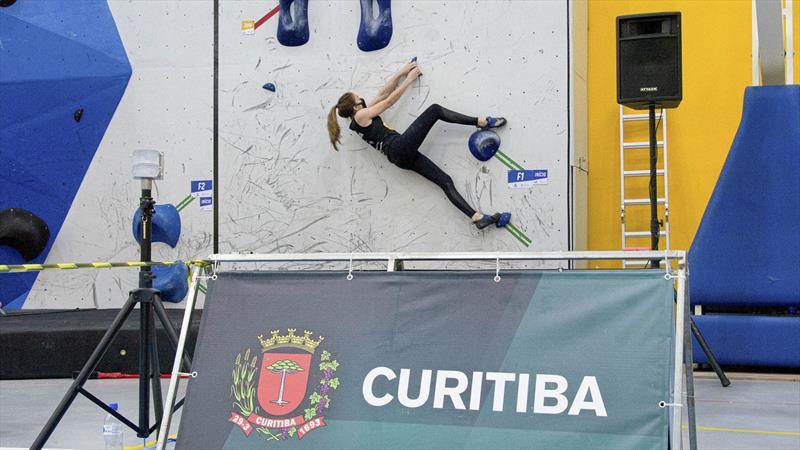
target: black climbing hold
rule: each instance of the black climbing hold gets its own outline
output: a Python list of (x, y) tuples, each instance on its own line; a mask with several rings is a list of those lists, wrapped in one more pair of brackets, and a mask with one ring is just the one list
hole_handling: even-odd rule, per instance
[(0, 211), (0, 245), (6, 245), (11, 247), (18, 251), (26, 261), (30, 261), (36, 258), (45, 248), (49, 240), (50, 235), (48, 226), (42, 219), (30, 211), (20, 208), (11, 208)]
[(73, 117), (76, 122), (80, 122), (81, 118), (83, 114), (84, 110), (83, 108), (77, 108), (79, 109), (75, 110)]
[(12, 5), (17, 1), (15, 0), (0, 0), (0, 7), (7, 7)]

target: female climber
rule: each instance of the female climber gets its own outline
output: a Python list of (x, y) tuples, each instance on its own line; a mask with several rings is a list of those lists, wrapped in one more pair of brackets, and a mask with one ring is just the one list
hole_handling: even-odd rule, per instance
[(492, 224), (507, 222), (510, 213), (487, 215), (476, 212), (457, 191), (451, 177), (425, 156), (419, 152), (420, 146), (435, 123), (439, 120), (450, 123), (474, 126), (481, 128), (498, 128), (507, 124), (503, 117), (471, 117), (447, 109), (437, 104), (431, 105), (401, 134), (385, 124), (380, 115), (398, 101), (410, 86), (422, 73), (413, 59), (404, 65), (388, 79), (385, 85), (368, 106), (363, 98), (351, 92), (342, 95), (335, 106), (329, 112), (327, 124), (331, 143), (337, 152), (340, 139), (340, 128), (335, 114), (350, 121), (349, 128), (357, 133), (369, 144), (387, 156), (388, 160), (402, 169), (411, 170), (421, 175), (439, 186), (451, 202), (461, 211), (469, 217), (478, 229), (482, 229)]

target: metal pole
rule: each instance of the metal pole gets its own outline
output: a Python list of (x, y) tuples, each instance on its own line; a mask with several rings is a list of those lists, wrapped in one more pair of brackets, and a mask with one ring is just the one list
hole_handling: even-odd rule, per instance
[[(157, 330), (152, 312), (153, 305), (156, 300), (155, 295), (149, 306), (151, 310), (150, 314), (151, 322), (149, 326), (151, 334), (150, 343), (150, 358), (151, 363), (150, 372), (150, 380), (152, 392), (154, 418), (158, 418), (162, 416), (163, 412), (163, 400), (161, 386), (161, 373), (158, 348)], [(148, 427), (148, 437), (150, 433), (150, 429)]]
[[(657, 178), (657, 161), (658, 157), (657, 148), (657, 136), (655, 112), (656, 104), (649, 104), (649, 117), (650, 173), (649, 187), (651, 222), (650, 220), (651, 242), (651, 250), (658, 250), (660, 228), (658, 218)], [(659, 261), (655, 260), (651, 260), (651, 268), (658, 267)]]
[[(141, 186), (140, 210), (142, 219), (142, 235), (140, 247), (140, 262), (149, 262), (151, 259), (151, 245), (152, 241), (151, 230), (151, 220), (154, 213), (154, 202), (152, 196), (152, 179), (141, 179)], [(139, 288), (152, 288), (152, 275), (150, 266), (144, 266), (140, 268), (139, 281)]]
[[(186, 305), (181, 329), (176, 348), (176, 355), (174, 361), (164, 409), (158, 434), (157, 449), (164, 450), (167, 442), (178, 387), (180, 379), (181, 357), (183, 354), (190, 328), (192, 314), (196, 300), (199, 275), (201, 268), (195, 265), (192, 270), (190, 286), (186, 301)], [(192, 370), (189, 366), (187, 369)]]
[(613, 260), (684, 259), (686, 252), (677, 250), (666, 250), (662, 251), (582, 251), (560, 252), (409, 252), (365, 253), (321, 253), (269, 254), (211, 254), (208, 259), (214, 263), (231, 262), (250, 262), (254, 263), (279, 262), (283, 263), (310, 262), (385, 261), (393, 259), (407, 262), (412, 261), (495, 261), (499, 259), (508, 261)]
[[(136, 295), (143, 297), (138, 299), (140, 304), (139, 376), (139, 429), (137, 436), (141, 438), (147, 438), (149, 434), (150, 394), (149, 385), (151, 378), (151, 351), (152, 295), (140, 289), (152, 289), (152, 274), (150, 266), (145, 266), (140, 269), (139, 280), (139, 290)], [(142, 235), (140, 247), (140, 258), (143, 263), (151, 260), (151, 234), (152, 228), (151, 220), (154, 213), (154, 202), (152, 196), (152, 179), (141, 179), (141, 188), (140, 209), (142, 220)]]
[[(688, 417), (689, 445), (690, 450), (697, 450), (695, 402), (695, 398), (693, 370), (692, 335), (690, 328), (687, 324), (695, 325), (691, 322), (689, 296), (684, 293), (684, 328), (683, 332), (684, 354), (684, 362), (686, 377), (687, 416)], [(687, 266), (684, 275), (688, 277), (689, 271)], [(689, 286), (687, 282), (685, 286)]]
[(219, 143), (218, 139), (219, 121), (219, 21), (219, 0), (213, 0), (213, 97), (212, 101), (213, 105), (213, 131), (212, 136), (213, 158), (213, 184), (212, 188), (213, 194), (213, 250), (215, 253), (219, 252), (219, 203), (220, 199), (219, 194)]
[(141, 438), (146, 438), (150, 434), (146, 431), (149, 429), (149, 395), (150, 363), (150, 332), (149, 327), (150, 315), (148, 306), (140, 303), (140, 329), (139, 352), (139, 420), (138, 424), (139, 428), (137, 436)]
[(682, 258), (679, 263), (679, 268), (677, 276), (678, 280), (677, 286), (678, 295), (675, 315), (676, 319), (675, 326), (675, 344), (673, 384), (673, 393), (671, 401), (672, 420), (671, 421), (671, 449), (675, 450), (683, 448), (681, 422), (682, 418), (681, 409), (683, 377), (684, 348), (683, 343), (686, 324), (685, 321), (685, 297), (686, 281), (685, 258)]

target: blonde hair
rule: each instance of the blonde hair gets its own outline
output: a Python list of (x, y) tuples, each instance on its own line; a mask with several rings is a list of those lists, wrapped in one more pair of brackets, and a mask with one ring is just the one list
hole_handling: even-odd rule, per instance
[(340, 97), (337, 103), (329, 112), (327, 121), (327, 125), (330, 141), (335, 150), (338, 151), (337, 143), (340, 143), (341, 130), (336, 117), (337, 111), (339, 116), (343, 118), (349, 118), (353, 116), (356, 103), (354, 94), (350, 92), (347, 92)]

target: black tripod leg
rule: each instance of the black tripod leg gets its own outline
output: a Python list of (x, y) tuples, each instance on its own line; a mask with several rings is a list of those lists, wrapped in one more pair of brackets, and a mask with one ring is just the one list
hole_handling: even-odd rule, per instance
[(149, 306), (149, 302), (142, 302), (140, 309), (139, 378), (139, 431), (136, 436), (143, 439), (149, 437), (150, 400), (149, 385), (148, 385), (151, 372), (151, 360), (150, 356), (151, 346), (151, 334), (152, 310)]
[(153, 427), (158, 428), (158, 422), (163, 414), (163, 399), (161, 391), (161, 378), (156, 328), (154, 319), (151, 315), (151, 346), (150, 350), (151, 360), (151, 384), (152, 388), (154, 410), (156, 421)]
[(137, 302), (131, 295), (123, 306), (123, 307), (117, 315), (109, 329), (108, 329), (59, 404), (31, 446), (31, 449), (41, 449), (47, 441), (69, 407), (107, 350), (109, 346), (120, 330), (125, 321), (132, 311)]
[[(176, 331), (168, 317), (166, 310), (160, 300), (159, 298), (153, 302), (154, 309), (170, 341), (173, 351), (177, 350), (178, 336)], [(183, 359), (183, 363), (187, 370), (191, 370), (192, 362), (187, 353), (184, 350)], [(190, 327), (190, 324), (185, 325)]]
[(700, 331), (695, 324), (694, 320), (690, 316), (691, 330), (698, 343), (705, 354), (712, 368), (717, 375), (723, 387), (726, 387), (730, 385), (730, 381), (716, 360), (710, 348), (704, 339)]

